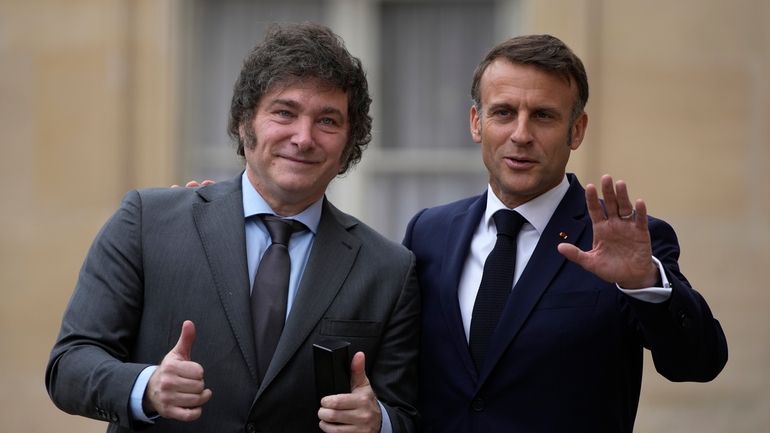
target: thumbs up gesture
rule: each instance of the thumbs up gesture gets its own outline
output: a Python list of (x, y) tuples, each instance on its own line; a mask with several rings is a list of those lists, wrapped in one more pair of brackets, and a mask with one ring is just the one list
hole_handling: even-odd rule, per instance
[(150, 377), (144, 396), (144, 412), (157, 412), (161, 417), (185, 421), (192, 421), (198, 419), (202, 412), (202, 406), (210, 399), (212, 394), (211, 390), (205, 388), (203, 377), (204, 371), (201, 365), (191, 360), (190, 353), (196, 336), (194, 323), (188, 320), (183, 323), (181, 332), (178, 342), (164, 358), (159, 366)]
[(380, 432), (382, 421), (382, 416), (379, 403), (371, 387), (365, 372), (365, 356), (363, 352), (357, 352), (354, 356), (351, 363), (351, 393), (327, 396), (322, 399), (318, 414), (320, 421), (319, 425), (321, 430), (327, 433), (344, 432)]

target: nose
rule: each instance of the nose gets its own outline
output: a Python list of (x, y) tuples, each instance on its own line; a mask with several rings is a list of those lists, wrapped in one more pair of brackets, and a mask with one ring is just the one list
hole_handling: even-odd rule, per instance
[(313, 120), (302, 116), (295, 124), (295, 129), (291, 141), (295, 145), (301, 150), (305, 150), (313, 145)]
[(533, 139), (530, 126), (529, 127), (528, 117), (519, 115), (514, 128), (512, 132), (510, 137), (511, 141), (515, 144), (526, 144), (530, 143)]

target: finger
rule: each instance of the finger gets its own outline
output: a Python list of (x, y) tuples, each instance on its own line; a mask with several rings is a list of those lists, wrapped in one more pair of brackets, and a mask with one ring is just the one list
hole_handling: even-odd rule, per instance
[(608, 219), (609, 218), (617, 217), (618, 213), (617, 197), (616, 197), (613, 180), (610, 175), (605, 175), (601, 177), (602, 194), (605, 205)]
[(186, 188), (196, 187), (200, 186), (199, 182), (198, 182), (195, 180), (190, 180), (192, 181), (188, 181), (185, 185)]
[(197, 420), (202, 414), (202, 407), (199, 406), (195, 407), (179, 407), (173, 406), (167, 408), (163, 414), (161, 414), (164, 418), (168, 418), (184, 422), (189, 422)]
[(332, 422), (321, 420), (319, 423), (319, 427), (322, 432), (327, 433), (351, 433), (361, 431), (381, 431), (379, 430), (361, 430), (360, 428), (361, 426), (342, 423)]
[(617, 197), (618, 215), (620, 217), (626, 217), (632, 215), (633, 209), (634, 209), (630, 200), (626, 183), (622, 180), (618, 180), (615, 185), (616, 199)]
[(210, 400), (213, 394), (211, 390), (206, 389), (201, 392), (195, 394), (175, 392), (164, 392), (158, 395), (156, 399), (151, 401), (151, 408), (163, 417), (185, 421), (192, 421), (200, 417), (202, 406)]
[(594, 273), (591, 254), (581, 250), (577, 246), (567, 243), (562, 243), (557, 246), (557, 250), (566, 258), (589, 272)]
[(193, 408), (201, 406), (207, 402), (210, 398), (212, 393), (208, 388), (196, 393), (178, 392), (169, 395), (167, 403), (170, 407), (176, 407)]
[(184, 392), (176, 392), (172, 393), (168, 393), (160, 399), (164, 408), (164, 413), (176, 407), (195, 408), (200, 406), (205, 402), (203, 392), (198, 393), (196, 394)]
[(586, 254), (576, 246), (572, 244), (566, 243), (561, 243), (557, 245), (557, 251), (570, 261), (582, 266), (583, 254)]
[(208, 179), (205, 180), (201, 182), (201, 186), (206, 186), (211, 185), (215, 183), (215, 181)]
[[(347, 426), (323, 420), (319, 421), (319, 427), (322, 432), (327, 433), (340, 433), (344, 432)], [(352, 431), (351, 429), (347, 431)]]
[(206, 403), (210, 400), (213, 395), (213, 391), (209, 389), (205, 389), (201, 394), (200, 401), (199, 405), (202, 405)]
[(318, 409), (317, 415), (320, 421), (330, 424), (338, 424), (337, 418), (338, 410), (331, 409), (323, 406)]
[(170, 372), (170, 378), (160, 384), (161, 389), (170, 390), (176, 392), (194, 394), (200, 394), (205, 388), (205, 383), (203, 379), (203, 368), (197, 363), (187, 362), (194, 365), (192, 366), (196, 368), (184, 368), (177, 372)]
[(202, 408), (198, 407), (192, 408), (172, 407), (168, 409), (165, 415), (166, 418), (168, 418), (184, 422), (189, 422), (197, 420), (201, 416), (202, 412)]
[(175, 184), (171, 185), (171, 188), (178, 188), (179, 186), (178, 184)]
[(645, 202), (641, 199), (637, 199), (635, 203), (635, 207), (637, 214), (635, 223), (637, 228), (641, 230), (648, 231), (648, 226), (647, 211)]
[(600, 202), (598, 197), (598, 193), (596, 187), (592, 184), (587, 184), (585, 192), (586, 199), (586, 203), (589, 213), (589, 215), (593, 223), (597, 223), (605, 220), (606, 218), (605, 212)]
[(178, 341), (175, 346), (171, 351), (170, 354), (174, 354), (184, 360), (191, 361), (191, 350), (196, 336), (195, 327), (192, 321), (186, 320), (182, 325), (182, 330)]
[(351, 391), (361, 387), (369, 386), (369, 382), (365, 372), (365, 354), (362, 352), (357, 352), (354, 356), (351, 362)]

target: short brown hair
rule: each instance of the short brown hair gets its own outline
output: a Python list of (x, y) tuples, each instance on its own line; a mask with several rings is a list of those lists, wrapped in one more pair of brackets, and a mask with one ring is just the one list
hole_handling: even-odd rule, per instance
[(471, 91), (471, 97), (477, 110), (481, 110), (480, 80), (490, 64), (499, 58), (504, 58), (514, 64), (530, 65), (547, 72), (555, 73), (570, 82), (574, 82), (578, 91), (577, 99), (573, 107), (572, 121), (583, 112), (589, 96), (589, 88), (586, 73), (582, 62), (566, 44), (554, 36), (545, 34), (541, 35), (529, 35), (514, 37), (503, 42), (494, 47), (477, 67), (474, 73)]

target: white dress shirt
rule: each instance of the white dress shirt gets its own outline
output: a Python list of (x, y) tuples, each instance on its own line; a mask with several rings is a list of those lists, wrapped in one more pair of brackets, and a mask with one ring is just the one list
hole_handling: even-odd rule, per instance
[[(472, 314), (483, 272), (484, 263), (496, 243), (497, 230), (492, 217), (495, 212), (502, 209), (508, 209), (493, 192), (488, 185), (486, 209), (474, 233), (471, 242), (469, 254), (464, 264), (458, 288), (458, 298), (466, 339), (469, 339)], [(512, 291), (525, 268), (544, 230), (562, 199), (570, 187), (566, 175), (560, 184), (543, 194), (513, 209), (523, 216), (527, 221), (522, 227), (517, 238), (516, 262)], [(635, 298), (648, 302), (658, 303), (663, 302), (670, 296), (671, 290), (661, 264), (657, 259), (653, 257), (661, 275), (663, 287), (656, 287), (632, 290), (618, 289)]]

